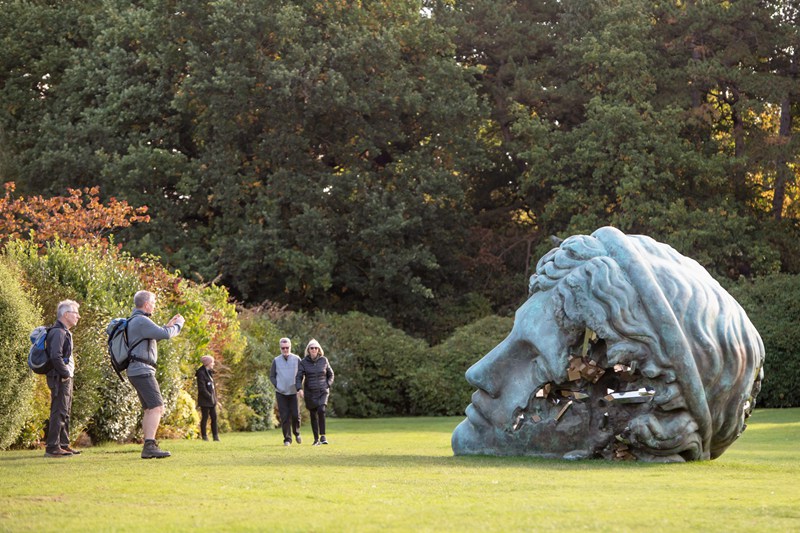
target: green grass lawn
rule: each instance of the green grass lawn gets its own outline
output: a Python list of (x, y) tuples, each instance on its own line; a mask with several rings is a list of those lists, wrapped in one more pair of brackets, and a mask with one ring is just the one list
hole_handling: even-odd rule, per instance
[(330, 419), (328, 431), (330, 446), (311, 447), (311, 430), (304, 426), (306, 444), (284, 447), (278, 430), (259, 433), (222, 434), (222, 442), (166, 441), (162, 443), (174, 456), (163, 460), (140, 460), (140, 445), (105, 445), (86, 449), (82, 455), (66, 459), (45, 459), (41, 450), (0, 452), (0, 531), (186, 531), (193, 530), (306, 531), (697, 531), (800, 531), (800, 409), (756, 410), (744, 435), (716, 461), (666, 465), (593, 461), (572, 462), (526, 458), (452, 457), (450, 434), (461, 418), (411, 418), (370, 420)]

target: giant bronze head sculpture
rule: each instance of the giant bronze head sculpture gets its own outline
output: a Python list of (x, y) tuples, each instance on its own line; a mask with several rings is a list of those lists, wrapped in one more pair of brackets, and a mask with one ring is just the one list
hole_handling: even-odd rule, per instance
[(527, 455), (560, 458), (634, 459), (658, 462), (712, 459), (718, 457), (743, 431), (760, 389), (764, 351), (760, 336), (740, 306), (697, 262), (646, 236), (629, 235), (607, 226), (589, 235), (572, 236), (541, 258), (530, 282), (530, 297), (517, 311), (511, 334), (466, 372), (467, 381), (477, 388), (463, 420), (451, 436), (455, 455)]

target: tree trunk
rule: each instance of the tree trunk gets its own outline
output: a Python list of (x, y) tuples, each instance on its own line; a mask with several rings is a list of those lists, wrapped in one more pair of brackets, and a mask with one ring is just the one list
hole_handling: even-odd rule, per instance
[(729, 102), (731, 109), (731, 118), (733, 127), (734, 155), (736, 161), (733, 168), (734, 193), (737, 200), (742, 202), (747, 200), (746, 170), (747, 166), (742, 160), (745, 156), (746, 151), (744, 135), (744, 126), (742, 115), (738, 110), (737, 105), (741, 101), (740, 96), (740, 91), (735, 87), (730, 87), (733, 97)]
[[(792, 170), (787, 163), (787, 155), (785, 150), (779, 149), (775, 162), (776, 170), (776, 175), (771, 213), (774, 220), (781, 220), (783, 213), (783, 208), (785, 200), (786, 188), (794, 183), (794, 175)], [(779, 146), (789, 146), (792, 136), (792, 126), (793, 120), (792, 109), (795, 98), (794, 93), (790, 92), (782, 99), (781, 104), (779, 132)], [(796, 78), (798, 70), (798, 62), (793, 58), (789, 70), (789, 74), (792, 79)]]

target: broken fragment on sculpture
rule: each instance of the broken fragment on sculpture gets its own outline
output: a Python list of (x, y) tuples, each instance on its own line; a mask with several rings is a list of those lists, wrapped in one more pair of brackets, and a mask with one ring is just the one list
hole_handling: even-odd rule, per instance
[(578, 458), (636, 459), (648, 461), (678, 461), (716, 458), (741, 434), (760, 388), (764, 351), (760, 337), (740, 306), (699, 264), (649, 237), (626, 235), (613, 228), (603, 228), (590, 235), (572, 236), (541, 258), (531, 279), (529, 299), (518, 309), (510, 335), (466, 372), (467, 381), (476, 387), (464, 421), (453, 431), (453, 453)]

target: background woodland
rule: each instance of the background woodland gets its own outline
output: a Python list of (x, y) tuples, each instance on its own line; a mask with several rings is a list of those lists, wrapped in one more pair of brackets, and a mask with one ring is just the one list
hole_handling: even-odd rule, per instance
[[(191, 303), (204, 336), (166, 352), (175, 414), (182, 394), (191, 419), (191, 367), (206, 348), (220, 357), (233, 428), (270, 427), (270, 388), (263, 375), (281, 335), (291, 335), (299, 348), (312, 336), (319, 338), (341, 378), (331, 404), (339, 416), (461, 413), (471, 393), (462, 372), (509, 331), (512, 312), (526, 297), (527, 278), (537, 259), (552, 246), (549, 237), (591, 232), (603, 224), (650, 235), (702, 263), (743, 304), (767, 344), (767, 379), (759, 402), (774, 407), (800, 405), (799, 305), (800, 241), (798, 190), (800, 83), (798, 79), (800, 1), (487, 0), (413, 1), (406, 0), (0, 1), (0, 180), (8, 184), (0, 207), (5, 269), (31, 304), (16, 335), (46, 317), (59, 297), (74, 297), (98, 310), (80, 335), (94, 336), (107, 317), (129, 310), (130, 292), (146, 282), (162, 290), (173, 312)], [(99, 376), (84, 416), (89, 429), (107, 392)], [(117, 433), (97, 433), (97, 438), (130, 438), (136, 420)], [(92, 286), (105, 268), (110, 269), (106, 288)], [(90, 284), (77, 275), (88, 267)], [(57, 212), (70, 216), (59, 227)]]

